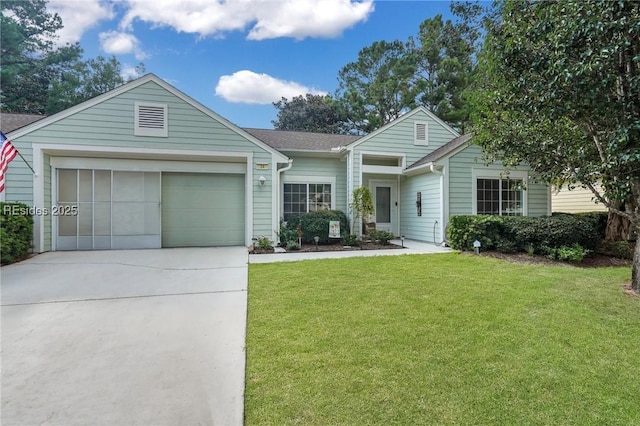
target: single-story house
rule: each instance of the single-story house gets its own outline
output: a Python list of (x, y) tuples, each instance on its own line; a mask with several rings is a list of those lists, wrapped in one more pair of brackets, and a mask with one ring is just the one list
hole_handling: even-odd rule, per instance
[(333, 135), (240, 128), (151, 73), (113, 90), (68, 109), (13, 130), (7, 136), (36, 173), (18, 157), (10, 163), (3, 197), (8, 201), (24, 202), (34, 208), (34, 251), (234, 245), (251, 245), (252, 239), (263, 235), (276, 240), (281, 220), (298, 213), (328, 208), (349, 212), (349, 199), (353, 189), (363, 185), (371, 189), (376, 211), (373, 219), (377, 227), (411, 239), (438, 243), (443, 241), (449, 216), (463, 214), (550, 215), (550, 188), (529, 182), (527, 166), (511, 171), (507, 177), (499, 164), (487, 167), (479, 160), (481, 149), (469, 143), (469, 136), (458, 133), (422, 106), (365, 136)]

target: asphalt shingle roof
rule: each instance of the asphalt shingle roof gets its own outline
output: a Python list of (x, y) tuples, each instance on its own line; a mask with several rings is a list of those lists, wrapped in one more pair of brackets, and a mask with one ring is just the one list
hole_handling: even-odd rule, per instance
[(5, 113), (0, 113), (0, 130), (6, 134), (20, 128), (39, 120), (46, 117), (45, 115), (27, 114)]
[(243, 128), (243, 130), (275, 149), (284, 151), (291, 150), (322, 151), (331, 151), (332, 148), (336, 148), (348, 145), (361, 138), (363, 136), (347, 135), (341, 135), (295, 131), (286, 131), (266, 129)]
[(424, 157), (410, 165), (407, 169), (408, 170), (415, 168), (419, 166), (435, 162), (445, 157), (453, 151), (467, 143), (471, 138), (471, 134), (466, 134), (457, 137), (450, 141), (444, 145), (436, 149)]

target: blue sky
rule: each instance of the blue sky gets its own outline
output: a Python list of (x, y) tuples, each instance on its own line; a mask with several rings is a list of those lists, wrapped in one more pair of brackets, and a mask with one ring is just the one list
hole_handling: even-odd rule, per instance
[(277, 112), (270, 102), (306, 93), (334, 93), (338, 86), (337, 73), (346, 64), (356, 60), (359, 50), (378, 40), (407, 40), (409, 36), (416, 35), (421, 22), (438, 14), (451, 18), (448, 1), (298, 0), (232, 0), (225, 2), (218, 0), (50, 0), (48, 8), (61, 16), (65, 27), (60, 34), (60, 42), (80, 42), (86, 57), (115, 55), (123, 65), (128, 75), (133, 75), (133, 66), (142, 61), (148, 72), (152, 72), (232, 122), (243, 127), (271, 128)]

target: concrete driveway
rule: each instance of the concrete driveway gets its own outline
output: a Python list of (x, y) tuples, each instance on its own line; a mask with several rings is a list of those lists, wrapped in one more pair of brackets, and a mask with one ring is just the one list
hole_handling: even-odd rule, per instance
[(46, 424), (155, 425), (241, 425), (243, 418), (243, 404), (247, 302), (247, 250), (242, 247), (206, 248), (46, 253), (1, 269), (2, 332), (1, 423), (7, 425)]

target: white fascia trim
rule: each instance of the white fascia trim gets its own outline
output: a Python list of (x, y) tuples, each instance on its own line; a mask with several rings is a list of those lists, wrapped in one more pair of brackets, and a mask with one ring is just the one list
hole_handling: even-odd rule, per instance
[(380, 166), (366, 165), (362, 165), (362, 173), (378, 174), (401, 175), (403, 171), (403, 168), (399, 166), (394, 167), (392, 166)]
[(42, 143), (33, 143), (31, 147), (46, 151), (48, 154), (64, 156), (64, 152), (72, 152), (76, 154), (131, 154), (133, 155), (140, 154), (152, 157), (153, 159), (153, 155), (170, 157), (178, 159), (181, 157), (211, 157), (246, 158), (254, 156), (252, 152), (237, 152), (215, 151), (193, 150), (167, 149), (118, 147), (111, 146), (95, 145), (58, 144)]
[(246, 207), (245, 214), (245, 246), (250, 247), (253, 236), (253, 216), (254, 212), (253, 205), (253, 197), (254, 199), (253, 188), (254, 184), (253, 179), (253, 153), (247, 154), (245, 185), (245, 203)]
[(411, 117), (417, 113), (422, 112), (428, 116), (442, 126), (455, 137), (461, 136), (460, 134), (439, 118), (435, 115), (422, 106), (420, 106), (396, 119), (390, 122), (376, 130), (349, 144), (347, 148), (352, 148), (357, 146), (366, 141), (385, 131), (389, 128)]
[(102, 169), (120, 171), (163, 172), (215, 173), (245, 174), (246, 168), (244, 163), (235, 162), (231, 163), (219, 162), (205, 162), (162, 160), (130, 159), (95, 158), (69, 157), (61, 157), (55, 156), (51, 158), (51, 166), (58, 168), (81, 169)]
[[(491, 168), (487, 167), (482, 169), (472, 168), (472, 213), (473, 215), (477, 215), (477, 178), (492, 179), (501, 179), (509, 177), (509, 178), (522, 179), (525, 186), (528, 186), (528, 172), (516, 170), (512, 170), (507, 173), (504, 168)], [(523, 189), (523, 216), (528, 216), (528, 191)]]
[[(33, 202), (36, 209), (45, 209), (44, 192), (44, 155), (41, 149), (34, 145), (32, 147), (32, 159), (35, 172), (33, 176)], [(34, 253), (42, 253), (44, 249), (44, 215), (34, 215)]]

